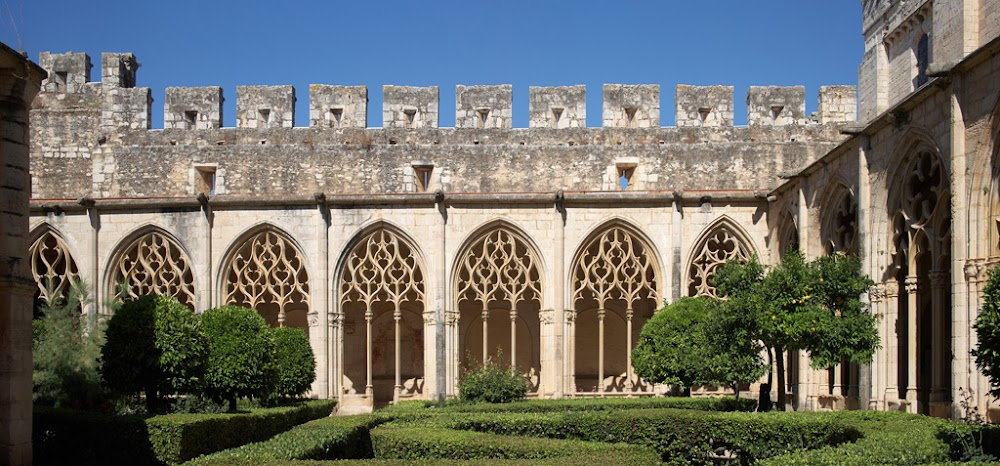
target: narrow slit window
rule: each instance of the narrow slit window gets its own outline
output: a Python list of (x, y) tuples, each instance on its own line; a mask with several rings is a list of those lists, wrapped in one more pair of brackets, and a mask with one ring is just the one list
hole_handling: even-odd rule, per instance
[(480, 109), (476, 112), (478, 112), (477, 127), (480, 128), (486, 128), (488, 119), (489, 111), (488, 109)]
[(772, 122), (777, 122), (783, 109), (783, 106), (772, 106), (771, 109), (771, 118)]
[(203, 194), (207, 196), (211, 196), (215, 194), (216, 186), (216, 168), (213, 166), (200, 166), (196, 168), (196, 194)]
[(630, 107), (625, 107), (624, 110), (626, 122), (626, 128), (630, 128), (634, 127), (635, 123), (635, 116), (638, 108)]
[(415, 183), (416, 191), (419, 192), (427, 192), (430, 188), (432, 171), (434, 167), (431, 165), (423, 165), (419, 166), (414, 166)]
[(632, 178), (635, 171), (636, 165), (632, 164), (619, 164), (616, 168), (619, 186), (622, 191), (626, 191), (630, 187)]
[(332, 128), (342, 128), (343, 108), (331, 108), (329, 112), (329, 118)]
[(68, 72), (62, 71), (57, 71), (55, 74), (55, 81), (59, 91), (66, 92), (68, 91)]
[(563, 113), (563, 109), (561, 108), (554, 108), (552, 109), (553, 119), (553, 128), (558, 128), (560, 127), (560, 123), (561, 117)]
[(258, 127), (266, 128), (270, 128), (271, 118), (271, 113), (269, 109), (258, 109), (259, 117), (259, 123)]
[(416, 109), (404, 109), (404, 127), (408, 129), (414, 128)]
[(701, 126), (705, 126), (706, 123), (711, 112), (711, 108), (699, 108), (698, 112), (699, 114), (699, 122)]
[(915, 79), (915, 87), (920, 87), (928, 81), (927, 70), (929, 63), (929, 40), (928, 36), (925, 32), (920, 38), (917, 44), (916, 51), (916, 68), (917, 75)]
[(197, 129), (198, 112), (196, 111), (185, 111), (184, 116), (188, 129)]

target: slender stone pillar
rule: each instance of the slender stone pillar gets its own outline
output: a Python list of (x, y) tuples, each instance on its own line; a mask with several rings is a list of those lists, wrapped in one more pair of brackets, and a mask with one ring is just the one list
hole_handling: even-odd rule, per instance
[(603, 394), (605, 390), (604, 383), (604, 344), (605, 340), (604, 329), (605, 331), (604, 322), (606, 310), (602, 308), (598, 310), (598, 319), (599, 327), (598, 332), (599, 338), (598, 347), (598, 393)]
[(400, 330), (401, 310), (397, 308), (393, 313), (394, 323), (394, 355), (395, 359), (394, 364), (394, 393), (393, 398), (394, 402), (399, 400), (402, 391), (401, 378), (401, 353), (400, 355), (401, 337)]
[(366, 382), (365, 393), (368, 398), (371, 398), (373, 394), (373, 379), (372, 375), (373, 369), (373, 352), (372, 329), (373, 312), (370, 308), (365, 311), (366, 339)]
[(631, 361), (632, 335), (634, 310), (629, 307), (626, 312), (627, 330), (627, 344), (625, 349), (626, 355), (626, 378), (625, 387), (630, 393), (633, 387), (632, 378), (633, 371)]
[(885, 283), (886, 315), (886, 334), (889, 340), (887, 344), (888, 349), (885, 368), (886, 380), (885, 396), (886, 408), (890, 410), (898, 409), (900, 399), (899, 386), (899, 343), (901, 337), (899, 319), (899, 283), (895, 279)]
[(932, 333), (931, 352), (931, 383), (929, 399), (931, 405), (930, 414), (939, 417), (951, 417), (950, 405), (945, 387), (947, 383), (945, 377), (950, 376), (950, 367), (946, 367), (945, 358), (945, 351), (950, 351), (950, 334), (946, 338), (945, 332), (947, 325), (946, 321), (948, 311), (947, 304), (948, 293), (950, 289), (950, 273), (942, 271), (935, 271), (930, 274), (931, 302), (932, 307), (930, 324)]
[(489, 356), (488, 351), (488, 327), (489, 311), (485, 309), (481, 312), (482, 326), (482, 361), (484, 366)]
[(517, 342), (516, 334), (517, 334), (516, 324), (518, 313), (515, 302), (510, 304), (515, 308), (509, 312), (510, 322), (510, 330), (511, 338), (510, 336), (511, 352), (511, 367), (516, 368)]
[(920, 284), (917, 276), (908, 276), (905, 281), (905, 288), (908, 304), (907, 327), (907, 376), (906, 399), (908, 404), (907, 410), (914, 413), (917, 412), (918, 387), (917, 382), (918, 349), (917, 346), (917, 322), (919, 313), (918, 304), (919, 303), (918, 296)]

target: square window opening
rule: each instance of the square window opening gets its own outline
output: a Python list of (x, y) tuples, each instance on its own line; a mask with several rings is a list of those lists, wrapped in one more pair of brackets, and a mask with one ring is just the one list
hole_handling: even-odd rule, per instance
[(416, 191), (419, 192), (429, 192), (431, 181), (431, 177), (433, 170), (433, 165), (422, 165), (413, 167), (415, 176), (414, 176)]
[(203, 194), (207, 196), (215, 195), (216, 185), (216, 166), (199, 166), (196, 167), (195, 194)]

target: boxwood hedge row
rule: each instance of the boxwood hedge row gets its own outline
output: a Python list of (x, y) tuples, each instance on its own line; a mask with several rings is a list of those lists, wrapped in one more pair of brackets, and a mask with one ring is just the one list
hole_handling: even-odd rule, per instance
[(33, 449), (36, 464), (106, 464), (110, 458), (133, 464), (176, 464), (200, 455), (266, 439), (310, 420), (329, 416), (335, 403), (331, 400), (306, 401), (298, 406), (260, 409), (247, 413), (205, 414), (172, 414), (148, 417), (136, 416), (119, 416), (39, 407), (35, 407), (33, 418)]

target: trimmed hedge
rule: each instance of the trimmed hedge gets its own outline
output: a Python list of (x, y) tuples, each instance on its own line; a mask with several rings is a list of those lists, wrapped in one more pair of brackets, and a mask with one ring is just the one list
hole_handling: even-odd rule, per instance
[(197, 465), (201, 464), (252, 465), (287, 460), (358, 459), (372, 457), (372, 449), (369, 432), (374, 427), (389, 420), (388, 417), (376, 415), (361, 415), (357, 416), (330, 417), (309, 422), (262, 442), (248, 444), (240, 447), (197, 458), (188, 464)]
[(329, 416), (336, 402), (329, 400), (307, 402), (297, 406), (256, 410), (250, 413), (220, 414), (173, 414), (149, 417), (137, 416), (118, 416), (94, 413), (35, 407), (33, 419), (33, 446), (36, 464), (107, 464), (109, 457), (133, 464), (172, 464), (179, 463), (203, 454), (266, 439), (304, 422), (321, 417)]
[(744, 464), (778, 455), (840, 444), (858, 439), (862, 433), (849, 425), (813, 415), (798, 413), (714, 413), (685, 410), (635, 410), (614, 412), (547, 413), (471, 415), (451, 422), (453, 428), (500, 434), (610, 442), (622, 442), (650, 447), (660, 454), (663, 461), (673, 464), (708, 464), (708, 455), (718, 448), (725, 448), (736, 452)]
[(630, 464), (645, 465), (657, 462), (657, 455), (648, 449), (632, 445), (517, 437), (421, 426), (413, 427), (395, 424), (379, 426), (370, 432), (374, 456), (380, 459), (401, 459), (405, 460), (428, 459), (470, 460), (475, 459), (549, 459), (568, 456), (589, 457), (594, 453), (607, 454), (616, 458), (612, 464)]
[[(553, 412), (566, 411), (609, 411), (643, 409), (683, 409), (705, 411), (732, 411), (753, 412), (758, 402), (752, 399), (742, 398), (738, 400), (732, 397), (716, 398), (666, 397), (646, 397), (644, 398), (576, 398), (553, 400), (531, 400), (502, 404), (474, 403), (450, 403), (444, 409), (452, 412), (503, 413)], [(424, 402), (427, 407), (435, 406), (434, 402)], [(406, 403), (407, 408), (413, 406)]]

